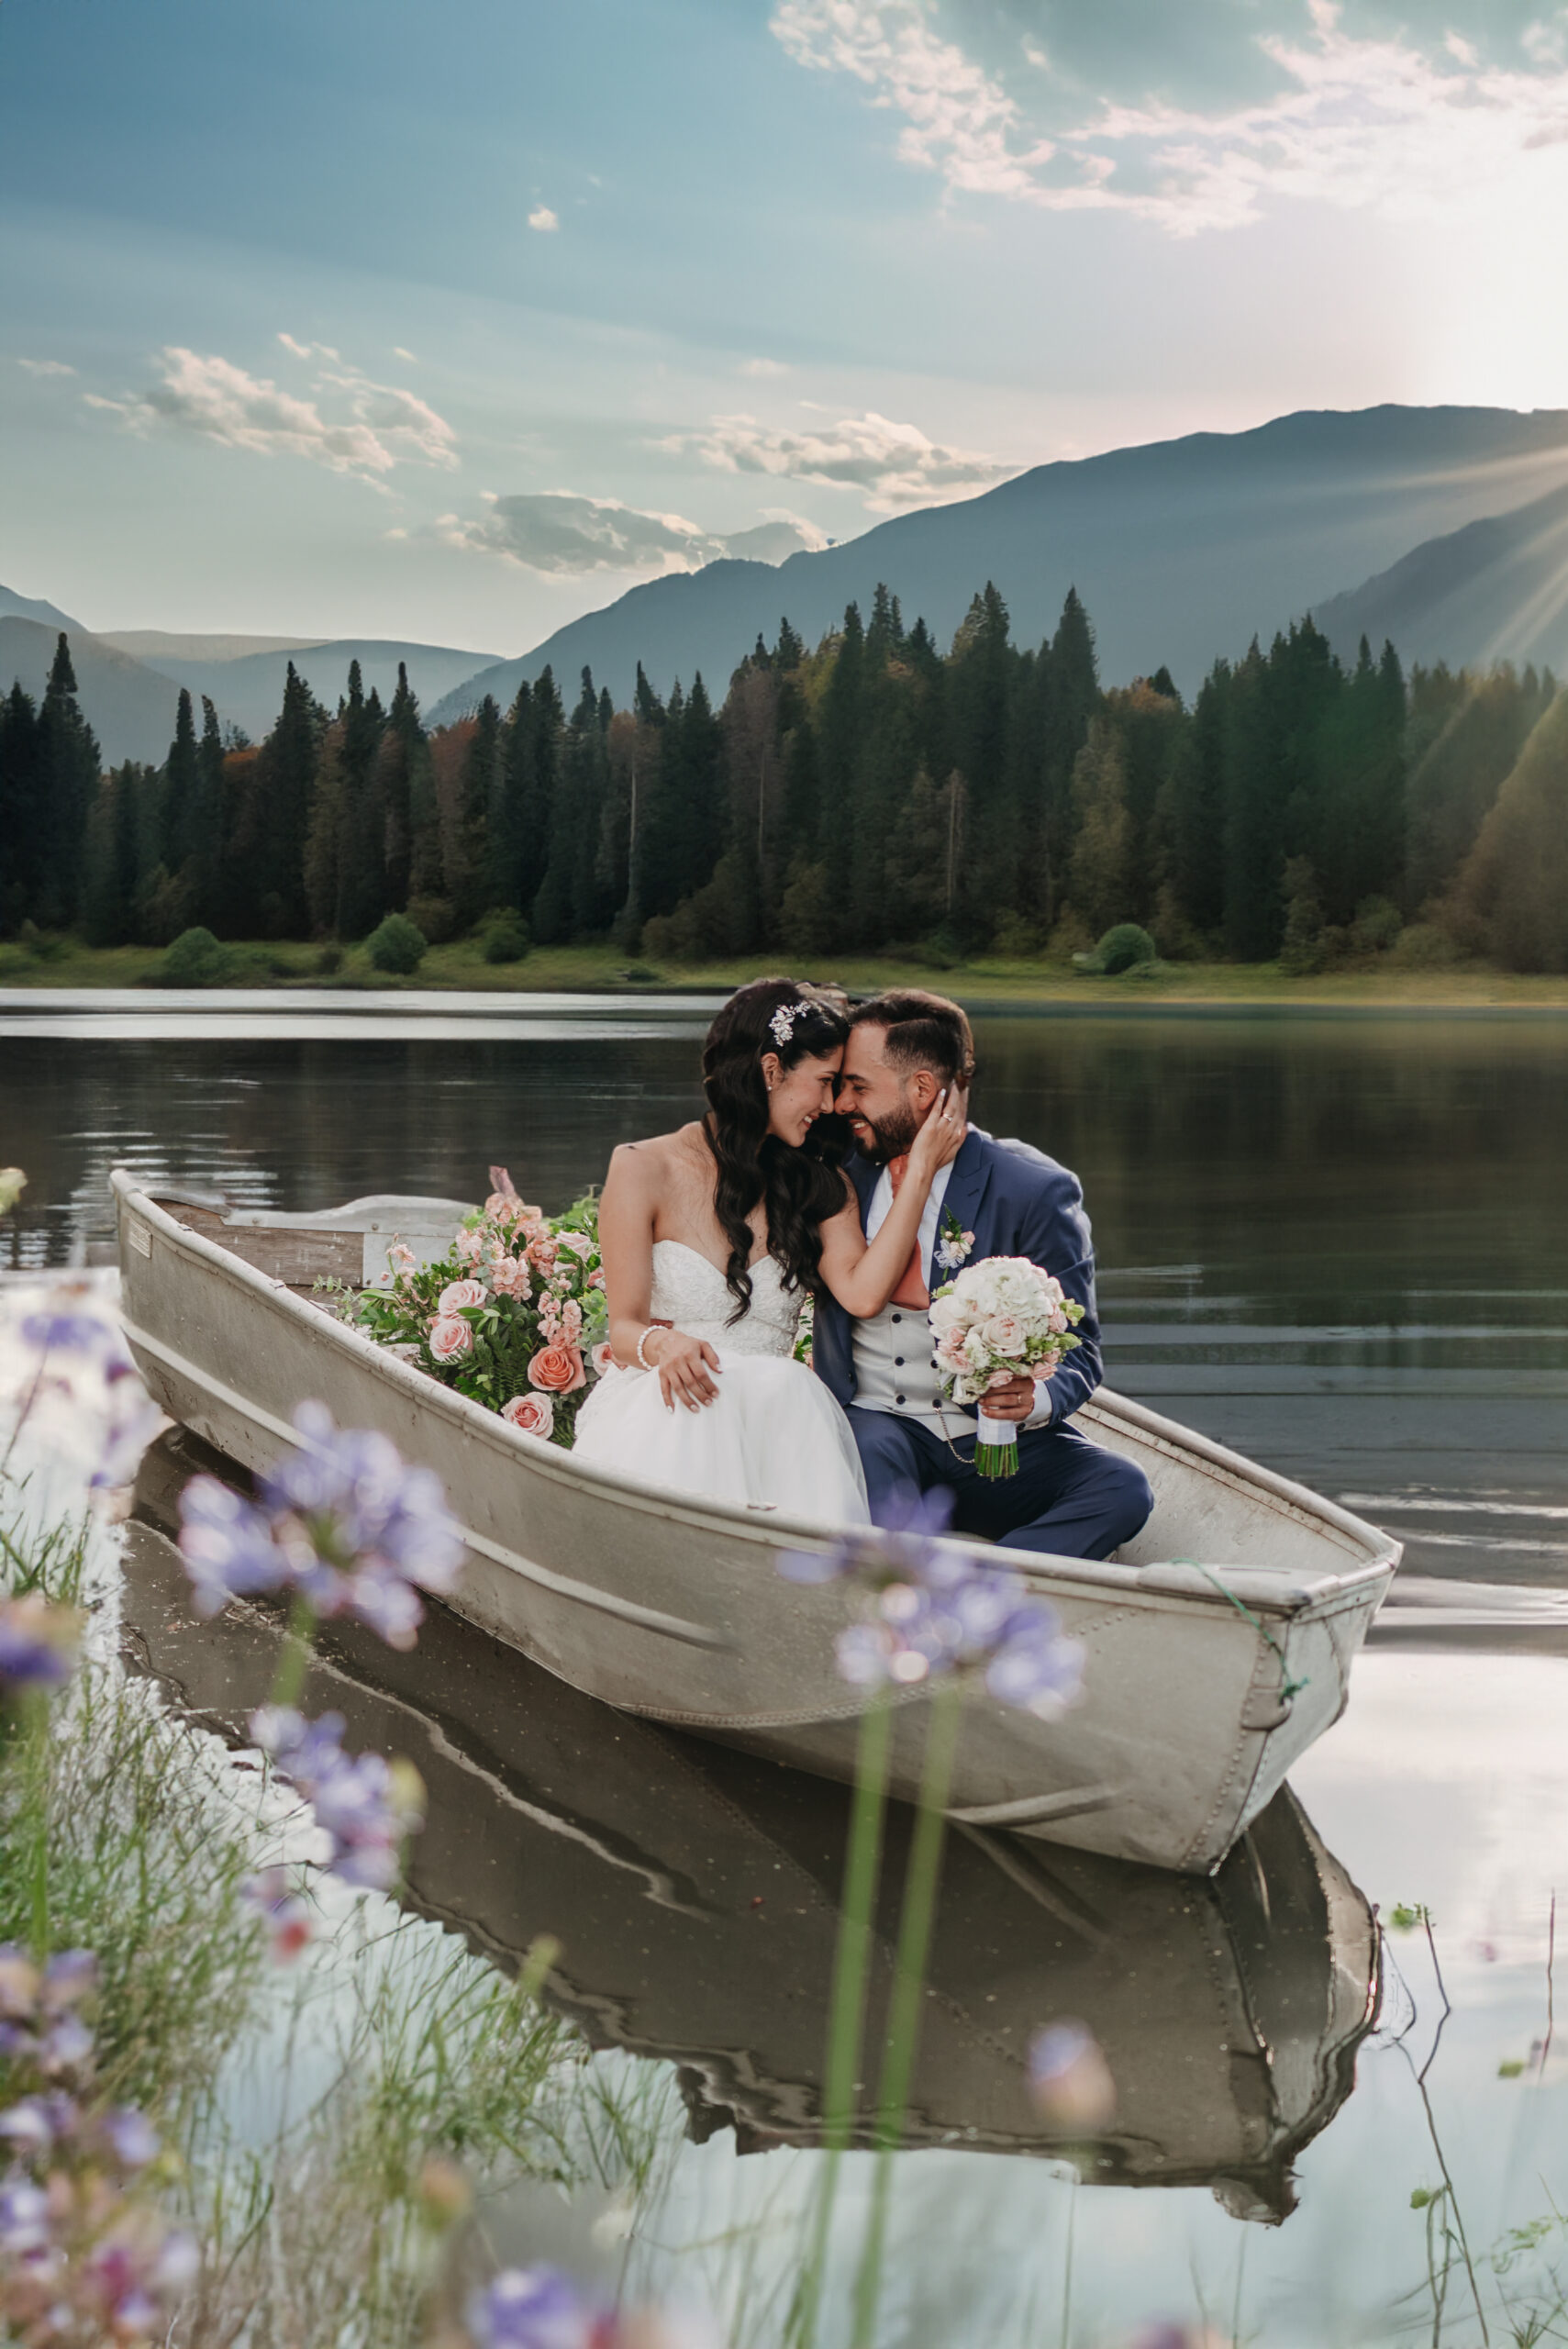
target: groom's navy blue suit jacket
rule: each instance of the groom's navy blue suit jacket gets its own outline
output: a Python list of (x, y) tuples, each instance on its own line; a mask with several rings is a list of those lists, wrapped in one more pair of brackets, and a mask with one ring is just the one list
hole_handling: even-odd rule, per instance
[[(1103, 1378), (1095, 1298), (1092, 1240), (1080, 1185), (1073, 1173), (1020, 1141), (997, 1141), (972, 1128), (953, 1163), (936, 1237), (951, 1218), (975, 1239), (966, 1263), (1003, 1254), (1029, 1258), (1059, 1279), (1068, 1297), (1085, 1308), (1074, 1332), (1081, 1341), (1049, 1383), (1052, 1427), (1065, 1421), (1094, 1392)], [(824, 1290), (816, 1303), (812, 1365), (841, 1406), (848, 1406), (855, 1394), (851, 1316)], [(856, 1152), (846, 1167), (859, 1197), (862, 1223), (881, 1170)], [(927, 1282), (932, 1292), (951, 1275), (928, 1263)]]

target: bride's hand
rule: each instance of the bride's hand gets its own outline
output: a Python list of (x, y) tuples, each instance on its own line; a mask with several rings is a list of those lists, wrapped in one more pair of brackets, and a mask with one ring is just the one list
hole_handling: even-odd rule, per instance
[(956, 1157), (967, 1134), (968, 1087), (957, 1085), (940, 1093), (917, 1136), (910, 1153), (910, 1174), (919, 1182), (928, 1182)]
[(644, 1341), (644, 1358), (651, 1361), (659, 1379), (662, 1397), (667, 1408), (673, 1410), (678, 1399), (694, 1411), (717, 1399), (718, 1390), (715, 1381), (720, 1371), (718, 1357), (712, 1345), (674, 1328), (656, 1326)]

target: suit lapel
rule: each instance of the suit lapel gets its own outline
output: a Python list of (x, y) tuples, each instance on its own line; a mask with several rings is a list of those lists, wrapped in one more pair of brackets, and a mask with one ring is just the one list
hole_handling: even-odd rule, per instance
[[(931, 1259), (927, 1267), (928, 1286), (933, 1291), (952, 1276), (936, 1262), (936, 1248), (940, 1245), (944, 1227), (951, 1217), (962, 1230), (978, 1230), (979, 1212), (990, 1177), (990, 1156), (985, 1136), (972, 1128), (954, 1161), (942, 1207), (939, 1216)], [(986, 1252), (977, 1244), (976, 1255)]]
[(871, 1163), (857, 1150), (847, 1163), (847, 1170), (858, 1197), (862, 1232), (873, 1196), (883, 1168)]

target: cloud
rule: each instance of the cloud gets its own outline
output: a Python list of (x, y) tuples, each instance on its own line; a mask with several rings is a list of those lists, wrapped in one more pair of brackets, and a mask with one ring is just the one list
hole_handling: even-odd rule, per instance
[(559, 230), (560, 224), (558, 215), (547, 206), (541, 204), (528, 214), (528, 226), (532, 230), (542, 233), (552, 233)]
[(770, 379), (779, 377), (787, 372), (784, 363), (766, 357), (751, 357), (742, 362), (739, 372), (748, 377), (759, 379)]
[(78, 371), (72, 366), (56, 360), (37, 360), (23, 357), (17, 360), (17, 365), (36, 377), (73, 377)]
[(1528, 66), (1502, 61), (1445, 23), (1425, 48), (1407, 30), (1362, 36), (1346, 30), (1339, 0), (1307, 0), (1306, 32), (1255, 31), (1237, 44), (1251, 79), (1264, 76), (1266, 94), (1217, 108), (1144, 96), (1085, 106), (1083, 83), (1060, 74), (1044, 100), (1032, 75), (1029, 116), (1004, 80), (943, 35), (925, 0), (779, 0), (771, 30), (799, 65), (859, 80), (873, 106), (903, 117), (895, 149), (902, 161), (939, 174), (948, 188), (1057, 210), (1117, 209), (1181, 235), (1257, 220), (1268, 202), (1285, 197), (1408, 216), (1429, 213), (1515, 170), (1528, 151), (1568, 139), (1568, 67), (1561, 30), (1538, 20), (1520, 28), (1517, 45)]
[[(118, 401), (85, 394), (87, 405), (118, 414), (129, 429), (143, 433), (158, 427), (261, 455), (303, 458), (379, 486), (398, 465), (411, 462), (452, 469), (457, 463), (453, 429), (426, 403), (402, 388), (380, 384), (352, 368), (338, 367), (309, 386), (319, 397), (299, 397), (222, 358), (172, 346), (159, 354), (160, 381), (138, 397)], [(328, 346), (298, 344), (289, 336), (278, 338), (295, 357), (338, 356)]]
[(419, 364), (416, 354), (401, 346), (393, 346), (393, 355), (404, 362), (411, 364)]
[(446, 544), (498, 557), (512, 564), (553, 575), (579, 575), (598, 571), (690, 572), (731, 553), (776, 563), (798, 550), (826, 544), (825, 535), (802, 518), (776, 513), (758, 527), (728, 537), (706, 532), (676, 514), (658, 514), (565, 491), (489, 496), (485, 514), (474, 517), (444, 516), (435, 524), (436, 533)]
[(749, 416), (717, 417), (706, 432), (676, 436), (658, 445), (673, 451), (695, 451), (708, 464), (728, 473), (753, 473), (861, 491), (870, 510), (886, 512), (910, 506), (940, 503), (994, 484), (1013, 468), (988, 455), (951, 448), (932, 441), (917, 428), (871, 412), (802, 432), (766, 428)]

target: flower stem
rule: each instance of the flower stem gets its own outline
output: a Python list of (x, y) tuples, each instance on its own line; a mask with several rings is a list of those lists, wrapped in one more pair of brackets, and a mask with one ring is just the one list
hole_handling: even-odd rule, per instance
[(880, 2087), (876, 2128), (877, 2158), (865, 2242), (855, 2286), (853, 2349), (870, 2349), (877, 2309), (886, 2235), (894, 2155), (903, 2131), (918, 2041), (923, 1987), (938, 1896), (949, 1797), (962, 1718), (963, 1687), (955, 1676), (933, 1689), (928, 1714), (925, 1753), (917, 1816), (906, 1870)]
[(308, 1600), (296, 1592), (292, 1603), (287, 1631), (275, 1675), (271, 1702), (279, 1707), (295, 1707), (302, 1693), (313, 1645), (317, 1623), (316, 1611)]
[(811, 2238), (791, 2315), (788, 2337), (796, 2349), (810, 2349), (815, 2340), (833, 2203), (840, 2162), (852, 2131), (870, 1965), (873, 1913), (880, 1871), (891, 1740), (891, 1708), (885, 1692), (878, 1692), (861, 1717), (854, 1787), (831, 1990), (822, 2097), (823, 2141), (827, 2149), (813, 2214)]

